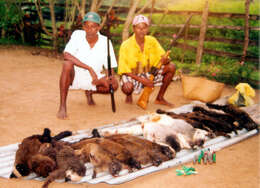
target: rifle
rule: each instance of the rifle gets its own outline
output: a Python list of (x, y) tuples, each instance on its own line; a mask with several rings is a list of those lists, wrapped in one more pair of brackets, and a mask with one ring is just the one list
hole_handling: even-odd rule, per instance
[[(154, 88), (155, 87), (144, 87), (144, 89), (140, 97), (137, 102), (137, 105), (144, 109), (146, 109), (147, 105), (149, 101), (150, 94), (151, 94)], [(160, 61), (159, 64), (156, 69), (156, 67), (151, 67), (151, 72), (150, 70), (151, 75), (150, 75), (149, 79), (153, 81), (155, 76), (160, 68), (161, 68), (162, 64)], [(169, 56), (170, 50), (168, 50), (164, 56), (167, 57)]]
[[(109, 20), (109, 16), (107, 13), (106, 17), (107, 15), (107, 55), (108, 71), (108, 76), (109, 78), (112, 74), (111, 63), (110, 51), (109, 38), (110, 38), (109, 35), (110, 24)], [(111, 83), (109, 85), (109, 92), (111, 96), (111, 101), (112, 111), (115, 112), (116, 110), (116, 108), (114, 96), (114, 90)]]
[[(137, 105), (144, 109), (146, 109), (147, 105), (149, 101), (150, 94), (151, 94), (154, 88), (152, 87), (144, 87), (144, 89), (142, 93), (137, 102)], [(170, 49), (174, 46), (177, 40), (182, 33), (185, 27), (187, 26), (191, 19), (193, 15), (194, 14), (191, 14), (186, 21), (184, 25), (179, 31), (177, 35), (170, 44), (167, 51), (164, 56), (166, 57), (164, 58), (168, 57), (170, 53)], [(154, 78), (160, 68), (161, 68), (162, 64), (160, 61), (156, 69), (156, 67), (151, 67), (151, 71), (150, 72), (151, 74), (149, 79), (153, 81)]]

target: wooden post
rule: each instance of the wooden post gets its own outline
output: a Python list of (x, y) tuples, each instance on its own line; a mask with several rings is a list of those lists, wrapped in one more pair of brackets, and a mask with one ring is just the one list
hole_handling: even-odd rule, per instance
[(185, 62), (184, 61), (184, 60), (186, 49), (186, 45), (188, 36), (189, 24), (188, 22), (185, 28), (184, 35), (184, 49), (183, 47), (182, 52), (181, 63)]
[(206, 0), (205, 5), (202, 15), (202, 20), (200, 28), (199, 42), (198, 44), (196, 58), (196, 64), (200, 64), (201, 62), (203, 52), (203, 48), (205, 37), (206, 32), (207, 28), (208, 14), (208, 0), (207, 2)]
[(243, 51), (241, 59), (241, 62), (245, 61), (246, 56), (249, 42), (249, 12), (250, 0), (245, 0), (245, 20), (244, 35), (244, 42)]
[(156, 1), (154, 0), (152, 0), (152, 6), (150, 10), (149, 19), (151, 23), (152, 20), (152, 16), (154, 9), (154, 8)]

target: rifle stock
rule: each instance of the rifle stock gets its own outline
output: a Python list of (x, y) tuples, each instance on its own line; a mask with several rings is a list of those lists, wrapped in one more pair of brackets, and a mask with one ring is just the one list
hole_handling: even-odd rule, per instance
[[(147, 105), (149, 101), (150, 96), (154, 89), (154, 87), (144, 87), (143, 91), (137, 102), (137, 105), (145, 110), (147, 107)], [(155, 70), (151, 70), (152, 74), (150, 75), (149, 79), (153, 81), (156, 73)], [(169, 56), (170, 52), (170, 50), (168, 50), (164, 55), (165, 58)], [(162, 64), (160, 61), (159, 64), (157, 68), (160, 69), (162, 65)]]
[[(147, 105), (149, 101), (150, 94), (152, 93), (153, 89), (154, 88), (150, 88), (146, 87), (143, 90), (143, 91), (137, 103), (137, 105), (144, 109), (146, 109)], [(168, 50), (164, 56), (167, 57), (169, 56), (170, 50), (175, 44), (177, 40), (180, 36), (189, 23), (191, 19), (193, 16), (193, 14), (191, 14), (187, 19), (184, 25), (179, 31), (177, 35), (172, 41), (169, 46)], [(159, 62), (158, 68), (162, 67), (161, 66), (161, 62)], [(154, 76), (149, 78), (152, 80), (154, 79)]]

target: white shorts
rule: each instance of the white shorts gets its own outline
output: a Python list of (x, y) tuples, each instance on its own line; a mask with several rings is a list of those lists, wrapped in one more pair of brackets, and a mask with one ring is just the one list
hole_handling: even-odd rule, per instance
[[(88, 70), (75, 66), (74, 67), (75, 74), (73, 82), (69, 89), (71, 89), (80, 90), (78, 89), (85, 90), (95, 91), (97, 90), (95, 85), (92, 84), (92, 80), (93, 80)], [(96, 73), (98, 78), (99, 79), (105, 75), (100, 73)]]

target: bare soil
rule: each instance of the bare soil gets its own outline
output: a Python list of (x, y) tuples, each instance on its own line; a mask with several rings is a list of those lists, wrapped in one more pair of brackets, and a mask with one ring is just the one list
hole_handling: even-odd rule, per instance
[[(51, 57), (47, 57), (48, 53), (41, 53), (38, 55), (31, 55), (37, 49), (28, 47), (14, 46), (0, 46), (0, 53), (1, 64), (0, 73), (0, 146), (12, 144), (19, 142), (24, 138), (33, 134), (40, 134), (45, 127), (50, 128), (54, 134), (58, 133), (65, 130), (72, 130), (72, 131), (89, 129), (129, 119), (152, 112), (159, 108), (168, 110), (168, 107), (161, 106), (153, 103), (158, 91), (157, 87), (153, 93), (147, 110), (145, 111), (135, 105), (124, 104), (125, 97), (119, 89), (115, 94), (116, 104), (116, 113), (112, 112), (110, 104), (110, 97), (106, 95), (94, 95), (96, 106), (88, 106), (83, 91), (73, 91), (69, 92), (68, 101), (68, 120), (60, 120), (56, 118), (59, 102), (59, 78), (62, 64), (62, 60)], [(244, 188), (256, 188), (260, 186), (259, 146), (259, 135), (248, 139), (217, 152), (217, 163), (212, 165), (194, 165), (188, 162), (187, 166), (194, 166), (198, 172), (198, 175), (184, 176), (176, 176), (175, 170), (182, 166), (174, 167), (140, 177), (129, 182), (119, 185), (109, 185), (104, 183), (92, 185), (87, 183), (81, 184), (60, 183), (54, 182), (48, 187), (65, 188), (77, 188), (90, 187), (94, 188), (103, 187), (118, 187), (127, 188), (131, 187), (146, 188), (181, 187), (212, 187), (231, 188), (235, 187)], [(191, 101), (184, 98), (180, 81), (172, 82), (166, 94), (166, 98), (177, 107), (190, 103)], [(28, 188), (41, 187), (42, 182), (34, 180), (14, 179), (16, 180), (0, 178), (0, 188)], [(231, 95), (235, 91), (233, 87), (229, 86), (225, 86), (222, 96)], [(254, 101), (259, 102), (259, 89)], [(134, 96), (134, 102), (138, 100), (138, 96)]]

